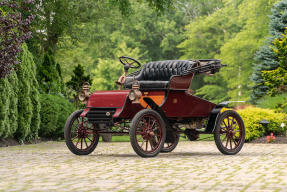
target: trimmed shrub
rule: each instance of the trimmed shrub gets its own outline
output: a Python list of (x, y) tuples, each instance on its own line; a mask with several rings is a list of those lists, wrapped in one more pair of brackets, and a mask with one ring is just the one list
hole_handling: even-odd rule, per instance
[(39, 126), (40, 126), (40, 110), (39, 93), (38, 89), (39, 87), (38, 83), (36, 79), (36, 67), (33, 58), (32, 54), (28, 50), (25, 44), (22, 47), (22, 51), (20, 56), (21, 64), (17, 66), (17, 70), (10, 73), (10, 75), (4, 79), (0, 79), (0, 138), (14, 137), (20, 141), (20, 142), (25, 140), (28, 141), (37, 138)]
[[(280, 135), (284, 134), (286, 130), (286, 126), (285, 127), (281, 127), (281, 123), (283, 123), (286, 125), (287, 121), (287, 115), (283, 113), (277, 113), (273, 110), (269, 109), (265, 109), (253, 107), (247, 107), (247, 108), (240, 110), (236, 111), (239, 113), (243, 120), (246, 128), (246, 141), (250, 141), (268, 134), (272, 132), (276, 135)], [(259, 122), (264, 119), (270, 122), (267, 127), (268, 128), (264, 128)]]
[(9, 129), (7, 129), (7, 137), (13, 137), (15, 132), (16, 132), (18, 125), (18, 78), (16, 72), (12, 72), (9, 76), (8, 79), (9, 85), (10, 83), (9, 96), (9, 110), (8, 114), (9, 122)]
[(9, 83), (7, 79), (7, 78), (3, 79), (0, 79), (0, 138), (5, 138), (7, 134), (8, 133), (6, 133), (8, 129), (7, 126), (9, 126), (9, 121), (8, 116), (10, 100), (9, 99), (9, 93), (8, 91), (9, 87)]
[(41, 123), (40, 127), (39, 134), (40, 137), (53, 138), (63, 138), (64, 127), (66, 120), (68, 117), (75, 109), (74, 105), (71, 103), (66, 99), (58, 95), (41, 94), (40, 96), (41, 108), (40, 113), (41, 119)]
[(30, 60), (28, 57), (27, 53), (24, 49), (21, 55), (21, 62), (22, 62), (19, 66), (17, 71), (17, 75), (19, 84), (18, 89), (19, 87), (18, 94), (18, 127), (16, 131), (15, 137), (20, 141), (22, 141), (26, 139), (26, 138), (30, 132), (30, 127), (32, 116), (32, 110), (33, 108), (30, 96), (31, 88), (30, 82), (29, 80), (30, 74), (31, 72), (27, 66), (28, 65), (29, 65)]
[(22, 47), (23, 51), (21, 54), (21, 63), (18, 68), (17, 72), (18, 84), (18, 93), (17, 91), (18, 99), (18, 127), (16, 131), (15, 136), (19, 141), (28, 140), (28, 141), (37, 138), (37, 133), (39, 128), (40, 122), (40, 118), (39, 113), (40, 107), (38, 87), (39, 87), (36, 78), (36, 67), (33, 58), (32, 54), (29, 52), (26, 43)]
[(29, 51), (28, 57), (29, 55), (29, 61), (30, 65), (27, 65), (27, 66), (31, 72), (30, 77), (29, 77), (31, 89), (30, 96), (32, 104), (32, 111), (33, 115), (31, 120), (31, 124), (30, 126), (31, 131), (28, 136), (28, 139), (34, 139), (38, 138), (38, 131), (40, 128), (40, 110), (41, 106), (40, 101), (40, 94), (38, 90), (39, 89), (39, 85), (37, 80), (36, 77), (36, 73), (37, 69), (36, 68), (36, 64), (34, 63), (32, 54)]

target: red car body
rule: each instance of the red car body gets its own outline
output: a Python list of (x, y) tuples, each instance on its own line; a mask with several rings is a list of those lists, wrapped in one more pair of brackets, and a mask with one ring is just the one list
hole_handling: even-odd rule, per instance
[[(194, 76), (200, 73), (214, 74), (223, 66), (219, 60), (174, 60), (151, 62), (144, 65), (142, 69), (126, 76), (129, 68), (140, 68), (139, 62), (134, 59), (126, 57), (121, 57), (120, 60), (124, 65), (125, 73), (121, 76), (117, 82), (121, 87), (124, 86), (125, 90), (101, 91), (96, 91), (89, 95), (89, 85), (83, 86), (83, 91), (78, 95), (86, 104), (85, 109), (74, 112), (67, 121), (65, 129), (66, 144), (71, 151), (78, 155), (85, 155), (91, 153), (97, 145), (100, 136), (104, 134), (129, 134), (131, 143), (133, 148), (137, 154), (143, 157), (151, 157), (155, 156), (160, 152), (171, 152), (176, 146), (179, 140), (179, 134), (183, 133), (192, 141), (198, 139), (200, 133), (210, 133), (214, 134), (215, 141), (218, 148), (223, 154), (237, 154), (241, 149), (244, 142), (245, 130), (243, 122), (239, 115), (235, 112), (231, 110), (221, 113), (221, 109), (228, 103), (215, 104), (206, 100), (193, 95), (190, 86)], [(135, 62), (138, 66), (132, 66)], [(225, 135), (225, 139), (221, 137)], [(75, 126), (72, 124), (76, 122)]]
[[(187, 91), (183, 90), (178, 91), (167, 91), (169, 92), (161, 91), (146, 91), (141, 99), (148, 97), (148, 98), (163, 97), (157, 100), (161, 102), (159, 106), (163, 109), (167, 118), (179, 118), (202, 117), (208, 117), (213, 109), (217, 106), (213, 103), (193, 95)], [(91, 95), (84, 111), (81, 115), (83, 117), (93, 108), (107, 108), (115, 109), (115, 112), (112, 117), (114, 119), (120, 118), (123, 119), (132, 119), (137, 112), (147, 107), (147, 105), (143, 100), (138, 104), (132, 104), (128, 97), (130, 90), (118, 90), (114, 91), (97, 91), (92, 94)]]

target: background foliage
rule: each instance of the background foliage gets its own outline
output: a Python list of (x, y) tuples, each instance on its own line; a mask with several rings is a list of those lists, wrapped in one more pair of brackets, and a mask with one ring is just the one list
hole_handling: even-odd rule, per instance
[(41, 108), (40, 114), (41, 118), (41, 124), (39, 132), (39, 136), (49, 138), (55, 138), (53, 139), (61, 138), (63, 137), (63, 133), (65, 122), (67, 118), (75, 109), (75, 108), (72, 103), (71, 103), (64, 98), (58, 95), (41, 94), (40, 96)]
[[(248, 107), (246, 108), (238, 111), (244, 122), (246, 129), (246, 140), (249, 141), (253, 140), (262, 136), (270, 134), (272, 132), (277, 135), (284, 135), (286, 130), (286, 127), (281, 127), (282, 122), (283, 123), (287, 124), (287, 115), (283, 113), (276, 113), (274, 110), (257, 108), (255, 107)], [(258, 123), (263, 119), (264, 119), (270, 122), (266, 128), (260, 124)]]
[[(280, 121), (285, 121), (282, 114), (286, 109), (286, 94), (287, 88), (286, 66), (287, 40), (284, 31), (287, 26), (287, 0), (281, 0), (166, 0), (121, 0), (82, 0), (33, 0), (10, 0), (12, 7), (7, 5), (8, 1), (2, 1), (0, 5), (0, 28), (6, 30), (1, 30), (0, 44), (1, 73), (11, 74), (5, 78), (0, 78), (0, 138), (14, 137), (21, 141), (35, 139), (39, 136), (57, 138), (62, 135), (62, 126), (69, 113), (74, 109), (73, 105), (78, 91), (84, 81), (92, 82), (92, 90), (108, 90), (117, 89), (115, 82), (123, 72), (123, 67), (117, 58), (124, 55), (136, 58), (143, 64), (149, 61), (175, 59), (221, 59), (227, 66), (214, 76), (197, 76), (193, 81), (191, 89), (199, 96), (216, 103), (226, 100), (243, 100), (265, 109), (253, 108), (247, 109), (241, 113), (247, 121), (248, 133), (248, 139), (253, 139), (270, 131), (274, 131), (279, 134), (283, 131), (275, 130)], [(263, 118), (262, 113), (275, 119), (276, 123), (272, 123), (270, 130), (263, 130), (258, 123), (259, 119)], [(8, 46), (9, 38), (2, 34), (7, 34), (11, 41), (20, 38), (12, 48)], [(9, 28), (3, 21), (16, 22), (13, 28)], [(13, 48), (12, 61), (7, 59), (9, 50)], [(25, 6), (25, 9), (12, 8), (14, 3), (18, 6)], [(29, 25), (33, 36), (28, 40), (30, 32), (25, 27)], [(13, 13), (22, 17), (13, 18)], [(17, 33), (12, 35), (15, 28)], [(23, 52), (18, 54), (21, 47)], [(26, 44), (20, 46), (25, 40)]]
[(10, 1), (4, 0), (0, 2), (0, 78), (6, 77), (8, 75), (13, 71), (14, 67), (19, 61), (17, 57), (21, 50), (21, 46), (23, 42), (31, 37), (31, 33), (28, 26), (32, 23), (33, 17), (30, 13), (29, 5), (33, 2), (28, 1), (24, 1), (20, 2), (16, 1)]
[(262, 47), (256, 52), (255, 61), (256, 61), (254, 65), (253, 72), (251, 78), (254, 83), (252, 92), (251, 97), (253, 103), (256, 103), (257, 99), (263, 96), (267, 93), (269, 88), (265, 85), (265, 81), (262, 75), (262, 71), (271, 70), (275, 69), (279, 66), (278, 59), (278, 55), (275, 54), (273, 47), (273, 39), (280, 39), (287, 25), (287, 1), (280, 1), (271, 8), (272, 13), (270, 17), (269, 30), (269, 36)]

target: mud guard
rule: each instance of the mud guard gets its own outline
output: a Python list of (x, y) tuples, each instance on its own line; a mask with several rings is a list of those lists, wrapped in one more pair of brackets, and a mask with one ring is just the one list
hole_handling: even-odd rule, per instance
[(168, 130), (172, 129), (171, 128), (168, 120), (164, 112), (161, 107), (160, 107), (150, 98), (146, 97), (142, 99), (148, 104), (149, 107), (150, 105), (150, 108), (158, 112), (162, 117), (165, 123)]
[(207, 126), (205, 132), (208, 133), (213, 133), (214, 130), (216, 125), (216, 121), (218, 116), (220, 112), (223, 107), (229, 107), (227, 106), (231, 103), (238, 102), (246, 102), (244, 101), (226, 101), (222, 102), (216, 105), (216, 107), (211, 111), (208, 121)]
[(208, 133), (213, 133), (214, 129), (216, 125), (216, 121), (219, 113), (220, 113), (221, 109), (225, 106), (220, 106), (222, 105), (218, 106), (218, 105), (211, 111), (208, 121), (207, 126), (205, 132)]

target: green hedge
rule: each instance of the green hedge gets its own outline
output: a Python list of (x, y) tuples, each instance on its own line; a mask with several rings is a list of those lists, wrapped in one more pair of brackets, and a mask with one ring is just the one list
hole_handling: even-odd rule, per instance
[(30, 141), (38, 138), (38, 136), (56, 138), (63, 137), (63, 130), (66, 119), (74, 109), (73, 104), (60, 96), (52, 95), (40, 95), (38, 89), (40, 88), (36, 78), (36, 66), (33, 60), (33, 56), (28, 50), (27, 46), (24, 44), (22, 47), (23, 50), (19, 56), (21, 64), (17, 66), (17, 70), (13, 72), (7, 77), (0, 80), (0, 138), (16, 138), (21, 142), (26, 141)]
[(27, 141), (35, 139), (38, 137), (38, 131), (40, 124), (40, 113), (39, 115), (40, 107), (38, 87), (38, 83), (36, 79), (36, 66), (33, 60), (33, 56), (28, 50), (27, 46), (24, 44), (22, 47), (22, 51), (19, 57), (21, 61), (21, 64), (17, 66), (17, 70), (13, 71), (9, 76), (0, 80), (0, 138), (15, 138), (21, 141)]
[(16, 70), (18, 81), (17, 85), (18, 91), (17, 95), (18, 99), (18, 127), (16, 131), (15, 136), (18, 140), (32, 140), (38, 138), (38, 132), (40, 124), (40, 116), (39, 112), (40, 110), (39, 93), (38, 89), (39, 87), (38, 83), (36, 79), (36, 66), (34, 62), (32, 54), (28, 50), (27, 46), (24, 44), (22, 47), (23, 51), (21, 54), (21, 63), (17, 71)]
[(40, 138), (41, 137), (52, 138), (63, 138), (63, 133), (64, 127), (66, 120), (68, 117), (75, 109), (74, 105), (71, 103), (66, 99), (58, 95), (41, 94), (40, 96), (41, 108), (40, 112), (41, 122), (39, 133)]
[[(253, 107), (247, 107), (247, 108), (240, 110), (236, 111), (239, 113), (243, 120), (246, 128), (246, 140), (249, 141), (253, 140), (260, 137), (271, 133), (272, 132), (276, 135), (280, 135), (284, 134), (286, 130), (287, 116), (285, 113), (277, 113), (273, 110), (269, 109), (265, 109)], [(259, 122), (264, 119), (270, 122), (267, 127), (268, 128), (264, 128)], [(281, 127), (281, 123), (285, 123), (285, 127)]]

